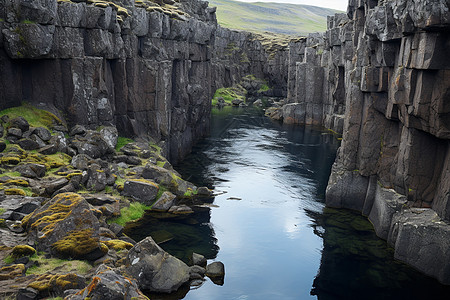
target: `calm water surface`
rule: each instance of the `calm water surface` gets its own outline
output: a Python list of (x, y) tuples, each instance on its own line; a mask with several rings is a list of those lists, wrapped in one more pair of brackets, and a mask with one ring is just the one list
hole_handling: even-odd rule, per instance
[[(411, 299), (449, 299), (450, 290), (435, 281), (394, 260), (392, 250), (381, 240), (376, 237), (369, 222), (358, 214), (344, 210), (325, 209), (323, 204), (325, 188), (338, 145), (337, 139), (329, 133), (308, 127), (282, 125), (265, 118), (260, 110), (229, 107), (213, 113), (210, 137), (201, 142), (187, 158), (177, 168), (184, 177), (197, 185), (212, 188), (218, 195), (206, 203), (197, 203), (194, 215), (174, 218), (148, 214), (144, 220), (127, 231), (137, 241), (150, 234), (168, 252), (188, 262), (192, 252), (203, 254), (211, 261), (218, 260), (225, 264), (226, 272), (224, 285), (217, 285), (208, 280), (198, 288), (181, 290), (177, 295), (171, 295), (170, 299)], [(156, 300), (164, 297), (152, 295)]]

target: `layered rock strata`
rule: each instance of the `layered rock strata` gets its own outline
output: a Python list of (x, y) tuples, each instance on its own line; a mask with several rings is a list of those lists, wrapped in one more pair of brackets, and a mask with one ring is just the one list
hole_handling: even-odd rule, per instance
[(207, 82), (211, 82), (211, 52), (216, 24), (214, 11), (203, 1), (178, 1), (172, 5), (159, 5), (149, 1), (117, 1), (113, 2), (95, 1), (61, 1), (51, 0), (29, 1), (13, 0), (0, 3), (0, 64), (2, 71), (0, 77), (0, 109), (19, 105), (23, 101), (35, 104), (44, 103), (63, 112), (72, 124), (80, 124), (95, 127), (102, 125), (116, 125), (121, 134), (140, 136), (147, 135), (157, 140), (166, 141), (167, 153), (174, 161), (188, 152), (193, 143), (208, 131), (211, 91)]
[[(341, 26), (328, 30), (328, 44), (332, 45), (337, 31), (341, 38), (331, 50), (340, 47), (343, 60), (338, 68), (343, 68), (344, 80), (345, 110), (342, 143), (328, 184), (326, 202), (330, 207), (343, 207), (362, 211), (372, 222), (378, 235), (387, 240), (395, 248), (395, 257), (408, 263), (425, 273), (446, 284), (450, 284), (450, 234), (449, 135), (450, 59), (447, 54), (449, 48), (450, 6), (448, 1), (398, 1), (350, 1), (348, 11), (349, 20), (340, 22)], [(354, 48), (353, 55), (346, 57), (342, 37), (352, 37), (349, 41)], [(334, 110), (339, 111), (340, 106), (336, 102)], [(326, 120), (326, 112), (322, 117)]]
[[(199, 0), (159, 1), (70, 1), (44, 0), (34, 1), (13, 0), (0, 2), (0, 109), (19, 105), (24, 101), (37, 105), (42, 103), (63, 113), (71, 125), (80, 124), (95, 128), (102, 125), (115, 125), (123, 136), (149, 136), (156, 141), (165, 141), (165, 153), (174, 164), (189, 152), (193, 144), (208, 132), (209, 124), (210, 101), (215, 88), (237, 84), (244, 75), (252, 74), (261, 78), (268, 76), (272, 85), (286, 85), (284, 66), (287, 51), (273, 51), (269, 53), (255, 35), (221, 28), (216, 25), (215, 8), (208, 7), (208, 2)], [(277, 89), (277, 94), (283, 95), (285, 88)]]

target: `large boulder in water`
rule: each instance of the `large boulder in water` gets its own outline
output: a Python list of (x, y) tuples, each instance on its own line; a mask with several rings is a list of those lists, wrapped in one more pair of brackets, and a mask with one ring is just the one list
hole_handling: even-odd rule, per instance
[(99, 237), (99, 221), (94, 215), (89, 205), (85, 199), (78, 194), (74, 193), (61, 193), (56, 196), (34, 212), (23, 219), (23, 224), (28, 230), (31, 237), (35, 240), (37, 250), (51, 253), (59, 256), (76, 258), (94, 260), (104, 255), (109, 250), (106, 246), (100, 243)]
[(177, 290), (178, 288), (189, 280), (189, 268), (185, 263), (169, 254), (157, 245), (151, 237), (147, 237), (130, 249), (127, 258), (126, 272), (137, 279), (139, 287), (143, 290), (147, 290), (156, 292), (169, 293)]

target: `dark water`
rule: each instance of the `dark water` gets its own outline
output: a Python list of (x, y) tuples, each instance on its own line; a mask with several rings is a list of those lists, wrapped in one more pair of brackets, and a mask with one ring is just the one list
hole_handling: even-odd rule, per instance
[(195, 214), (176, 218), (162, 215), (149, 215), (136, 227), (128, 229), (128, 234), (139, 240), (150, 234), (168, 252), (188, 262), (192, 252), (203, 254), (211, 261), (218, 260), (224, 262), (226, 270), (225, 283), (221, 286), (206, 280), (202, 286), (190, 290), (184, 289), (169, 299), (294, 299), (450, 299), (450, 290), (433, 280), (394, 260), (392, 250), (381, 240), (376, 237), (369, 222), (358, 214), (345, 210), (335, 210), (324, 208), (324, 192), (338, 145), (337, 139), (329, 133), (309, 127), (287, 126), (267, 120), (259, 110), (235, 108), (213, 111), (211, 136), (198, 145), (190, 156), (177, 167), (183, 177), (200, 186), (207, 186), (220, 194), (206, 203), (197, 203)]

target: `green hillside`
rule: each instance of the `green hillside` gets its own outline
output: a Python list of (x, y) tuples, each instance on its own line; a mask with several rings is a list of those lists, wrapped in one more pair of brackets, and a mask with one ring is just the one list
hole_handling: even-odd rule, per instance
[(210, 6), (216, 6), (218, 23), (224, 27), (249, 31), (263, 32), (267, 31), (279, 34), (297, 35), (305, 35), (312, 32), (322, 32), (326, 30), (326, 20), (328, 15), (333, 15), (338, 11), (330, 9), (313, 6), (289, 4), (255, 2), (257, 3), (248, 3), (230, 0), (209, 0)]

